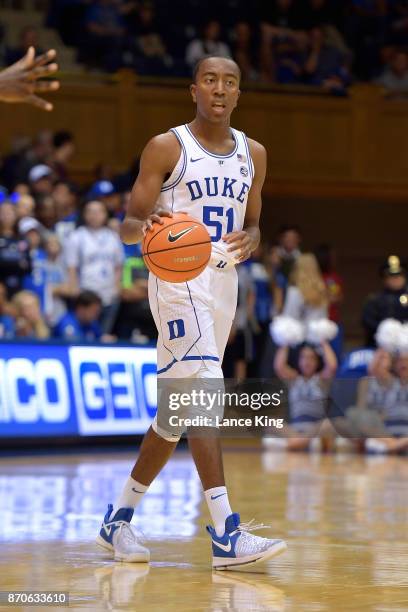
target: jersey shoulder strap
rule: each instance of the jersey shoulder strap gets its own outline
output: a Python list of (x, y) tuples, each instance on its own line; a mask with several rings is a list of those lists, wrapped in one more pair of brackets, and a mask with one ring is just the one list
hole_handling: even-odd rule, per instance
[(187, 166), (187, 154), (186, 147), (184, 141), (185, 139), (183, 133), (183, 126), (178, 126), (170, 129), (169, 131), (173, 132), (179, 142), (181, 147), (181, 151), (180, 156), (176, 165), (168, 179), (164, 182), (160, 192), (164, 192), (172, 189), (178, 185), (182, 179), (185, 173)]
[(250, 151), (248, 140), (245, 133), (236, 129), (232, 128), (234, 136), (238, 143), (238, 150), (237, 157), (238, 161), (248, 165), (250, 177), (252, 180), (254, 176), (254, 166)]

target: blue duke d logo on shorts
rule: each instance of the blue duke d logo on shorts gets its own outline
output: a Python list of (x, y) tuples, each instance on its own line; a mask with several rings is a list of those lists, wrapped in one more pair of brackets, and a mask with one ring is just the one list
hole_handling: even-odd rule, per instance
[(180, 338), (185, 336), (185, 328), (183, 319), (175, 319), (177, 320), (168, 321), (167, 323), (169, 330), (169, 340)]

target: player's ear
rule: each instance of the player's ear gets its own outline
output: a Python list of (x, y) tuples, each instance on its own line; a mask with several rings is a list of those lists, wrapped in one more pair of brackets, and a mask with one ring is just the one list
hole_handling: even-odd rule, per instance
[(234, 108), (237, 106), (239, 98), (241, 94), (241, 90), (238, 89), (237, 94), (237, 96)]
[(190, 86), (190, 92), (194, 103), (196, 103), (196, 84), (194, 83), (193, 82)]

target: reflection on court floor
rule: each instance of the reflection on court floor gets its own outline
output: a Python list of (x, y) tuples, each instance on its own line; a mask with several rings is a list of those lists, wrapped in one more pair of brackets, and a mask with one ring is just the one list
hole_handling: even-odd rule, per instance
[(363, 610), (379, 612), (406, 610), (408, 578), (408, 462), (402, 458), (395, 458), (262, 453), (253, 448), (227, 452), (225, 458), (232, 503), (244, 520), (255, 519), (272, 525), (271, 535), (287, 539), (289, 552), (264, 566), (244, 572), (212, 572), (210, 566), (210, 542), (204, 528), (208, 518), (199, 480), (189, 454), (178, 452), (153, 485), (138, 510), (133, 522), (146, 534), (153, 558), (150, 565), (122, 564), (111, 561), (93, 542), (107, 503), (115, 499), (128, 475), (134, 458), (124, 454), (75, 455), (60, 457), (38, 457), (0, 460), (0, 589), (53, 590), (70, 591), (72, 610), (210, 610), (214, 612), (261, 610), (276, 612)]
[[(105, 512), (107, 503), (116, 499), (131, 469), (131, 463), (127, 460), (107, 462), (83, 459), (78, 464), (61, 462), (53, 457), (48, 460), (52, 465), (41, 459), (41, 465), (21, 464), (5, 471), (0, 462), (0, 540), (16, 541), (20, 540), (63, 540), (71, 542), (89, 539), (98, 527)], [(193, 464), (187, 457), (180, 457), (161, 473), (150, 488), (149, 493), (141, 503), (134, 521), (141, 530), (152, 536), (193, 536), (197, 528), (195, 523), (198, 513), (198, 506), (201, 501), (201, 486)], [(180, 524), (180, 515), (184, 518)]]

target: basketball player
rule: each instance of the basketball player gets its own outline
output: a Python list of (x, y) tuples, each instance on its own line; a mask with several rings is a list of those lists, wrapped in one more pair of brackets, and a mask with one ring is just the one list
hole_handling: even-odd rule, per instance
[[(149, 274), (149, 300), (158, 331), (158, 377), (177, 379), (223, 379), (221, 365), (237, 302), (237, 277), (235, 262), (246, 260), (259, 243), (260, 233), (261, 192), (266, 172), (266, 153), (264, 147), (230, 126), (230, 117), (240, 97), (240, 69), (233, 60), (217, 57), (206, 57), (197, 64), (190, 91), (197, 110), (194, 120), (155, 137), (148, 143), (142, 154), (140, 172), (133, 189), (129, 209), (121, 229), (121, 237), (126, 244), (139, 242), (154, 223), (163, 223), (161, 217), (180, 211), (186, 212), (206, 225), (212, 237), (212, 258), (206, 269), (192, 281), (174, 284), (163, 281)], [(213, 565), (217, 569), (237, 568), (271, 558), (284, 550), (287, 545), (281, 540), (261, 538), (250, 533), (255, 527), (250, 524), (241, 524), (239, 514), (232, 512), (225, 483), (220, 442), (216, 434), (202, 437), (188, 433), (189, 446), (201, 480), (214, 527), (206, 527), (212, 539)], [(159, 425), (160, 420), (157, 416), (143, 440), (138, 459), (115, 506), (109, 505), (96, 542), (113, 553), (115, 560), (132, 561), (149, 561), (149, 551), (141, 545), (137, 535), (129, 526), (134, 511), (151, 483), (172, 455), (179, 438)]]
[(35, 51), (33, 47), (30, 47), (25, 56), (15, 63), (0, 72), (0, 101), (4, 102), (15, 103), (25, 102), (33, 105), (43, 110), (50, 111), (53, 109), (53, 105), (35, 94), (39, 92), (45, 93), (55, 91), (59, 88), (59, 83), (56, 79), (42, 81), (41, 78), (46, 77), (54, 73), (59, 69), (55, 62), (56, 54), (55, 50), (50, 50), (41, 56), (35, 57)]

